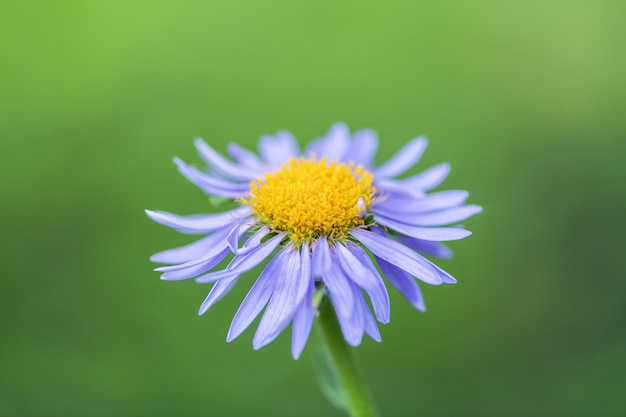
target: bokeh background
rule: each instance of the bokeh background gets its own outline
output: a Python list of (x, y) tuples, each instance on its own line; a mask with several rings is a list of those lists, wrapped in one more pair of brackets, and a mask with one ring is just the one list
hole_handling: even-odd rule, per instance
[(150, 254), (194, 239), (148, 221), (143, 208), (186, 214), (213, 211), (204, 195), (179, 175), (170, 160), (175, 155), (200, 166), (191, 141), (198, 135), (222, 152), (230, 140), (254, 148), (259, 135), (287, 128), (304, 144), (341, 119), (354, 128), (374, 127), (382, 138), (377, 163), (384, 161), (410, 139), (422, 133), (431, 138), (428, 152), (412, 173), (439, 162), (451, 162), (453, 169), (443, 188), (471, 190), (470, 202), (484, 205), (484, 213), (464, 223), (475, 235), (451, 245), (456, 257), (440, 264), (458, 278), (458, 286), (423, 287), (429, 312), (417, 313), (392, 289), (392, 322), (382, 327), (383, 343), (365, 342), (355, 351), (384, 416), (626, 416), (625, 252), (626, 176), (626, 4), (622, 1), (496, 1), (324, 2), (246, 1), (81, 1), (1, 2), (0, 7), (0, 213), (2, 282), (0, 293), (0, 416), (340, 416), (318, 390), (313, 370), (314, 336), (299, 361), (291, 359), (288, 332), (260, 352), (251, 350), (252, 330), (231, 344), (224, 342), (229, 323), (255, 274), (251, 274), (205, 316), (195, 315), (209, 288), (189, 282), (163, 283), (148, 260)]

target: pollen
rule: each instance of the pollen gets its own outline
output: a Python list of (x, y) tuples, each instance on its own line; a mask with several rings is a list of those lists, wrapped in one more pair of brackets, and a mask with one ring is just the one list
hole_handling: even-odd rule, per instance
[(241, 201), (250, 207), (258, 217), (259, 223), (269, 226), (274, 231), (285, 233), (289, 239), (297, 244), (312, 240), (324, 235), (331, 240), (343, 240), (351, 229), (364, 225), (363, 215), (372, 202), (376, 191), (372, 184), (373, 175), (362, 167), (351, 163), (330, 162), (326, 159), (299, 159), (293, 158), (279, 169), (266, 175), (250, 184), (250, 190)]

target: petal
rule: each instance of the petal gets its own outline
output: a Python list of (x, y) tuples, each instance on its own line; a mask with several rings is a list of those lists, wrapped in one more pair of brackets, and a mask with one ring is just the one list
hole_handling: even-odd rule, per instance
[(264, 161), (272, 168), (278, 168), (285, 163), (289, 161), (292, 157), (296, 157), (299, 155), (297, 143), (296, 143), (294, 138), (287, 132), (278, 132), (276, 137), (269, 135), (263, 135), (259, 141), (259, 152)]
[(410, 187), (402, 182), (401, 180), (387, 179), (385, 178), (381, 179), (375, 177), (374, 184), (377, 190), (384, 196), (390, 195), (397, 198), (400, 197), (409, 198), (413, 200), (425, 197), (425, 192), (419, 188)]
[(366, 252), (356, 245), (351, 245), (349, 249), (339, 243), (335, 247), (343, 270), (347, 277), (349, 278), (368, 293), (376, 314), (377, 320), (384, 323), (389, 322), (390, 316), (390, 306), (388, 294), (381, 278)]
[(251, 236), (247, 239), (242, 248), (237, 249), (233, 252), (237, 255), (244, 255), (252, 251), (258, 247), (261, 241), (264, 237), (270, 233), (269, 227), (263, 227), (257, 231)]
[(361, 342), (365, 328), (365, 324), (362, 315), (358, 309), (357, 303), (358, 297), (364, 298), (361, 291), (353, 282), (349, 282), (350, 290), (355, 301), (354, 308), (349, 310), (339, 309), (340, 305), (336, 299), (329, 292), (341, 330), (347, 343), (353, 346), (358, 346)]
[(178, 158), (174, 158), (174, 161), (178, 168), (180, 173), (184, 176), (191, 182), (207, 193), (214, 196), (229, 198), (238, 198), (246, 195), (250, 187), (248, 183), (235, 183), (204, 173), (193, 167), (185, 163)]
[(393, 214), (392, 218), (398, 215), (409, 213), (413, 214), (426, 213), (438, 210), (456, 207), (464, 203), (469, 195), (469, 192), (458, 190), (448, 190), (415, 197), (395, 194), (384, 198), (377, 199), (374, 204), (375, 211), (383, 210), (386, 214), (385, 215)]
[(366, 289), (371, 289), (377, 287), (378, 285), (376, 278), (366, 266), (361, 263), (361, 260), (356, 258), (356, 256), (341, 243), (337, 243), (334, 247), (335, 248), (337, 257), (346, 276), (356, 283), (360, 287)]
[(217, 282), (212, 288), (208, 295), (201, 305), (199, 311), (199, 315), (203, 314), (213, 305), (229, 292), (236, 283), (238, 278), (239, 277), (235, 276)]
[(417, 163), (423, 154), (427, 146), (428, 142), (425, 137), (419, 137), (409, 142), (388, 161), (373, 171), (375, 176), (376, 177), (383, 178), (394, 177), (403, 173), (408, 169)]
[(253, 339), (253, 348), (258, 349), (274, 340), (293, 318), (296, 310), (301, 303), (310, 286), (312, 279), (310, 255), (308, 246), (306, 242), (299, 250), (290, 245), (281, 250), (273, 260), (277, 263), (276, 280), (276, 286)]
[[(150, 257), (151, 262), (165, 264), (180, 264), (200, 257), (205, 254), (216, 243), (222, 239), (219, 228), (216, 232), (190, 244), (184, 246), (163, 251), (155, 254)], [(230, 229), (229, 225), (226, 229)]]
[(316, 156), (318, 156), (318, 158), (327, 157), (329, 161), (337, 160), (341, 161), (346, 153), (350, 144), (350, 133), (347, 125), (341, 122), (339, 122), (332, 125), (328, 132), (324, 141), (325, 142), (324, 153)]
[(379, 215), (375, 215), (375, 219), (381, 224), (389, 227), (394, 230), (414, 238), (433, 241), (446, 241), (459, 240), (471, 235), (471, 232), (459, 227), (419, 227), (410, 225)]
[(405, 216), (399, 219), (404, 223), (419, 226), (442, 226), (457, 223), (477, 214), (482, 211), (482, 207), (475, 205), (465, 205), (467, 206), (456, 207), (452, 208), (428, 213), (418, 214), (411, 216)]
[(397, 185), (401, 187), (405, 187), (408, 189), (427, 191), (436, 187), (442, 183), (448, 175), (450, 171), (450, 165), (446, 163), (443, 163), (432, 167), (416, 175), (406, 179), (396, 181)]
[(364, 129), (354, 133), (349, 152), (350, 160), (367, 168), (373, 166), (373, 159), (378, 147), (378, 140), (376, 132), (368, 129)]
[(203, 160), (210, 166), (226, 176), (237, 180), (249, 182), (257, 178), (259, 173), (258, 170), (249, 168), (249, 167), (234, 163), (228, 160), (215, 151), (215, 150), (200, 138), (197, 138), (193, 141), (195, 146)]
[(428, 261), (415, 252), (403, 245), (389, 238), (370, 232), (358, 229), (355, 229), (350, 233), (375, 255), (404, 270), (421, 280), (432, 285), (438, 285), (442, 283), (442, 279), (437, 272)]
[(235, 143), (229, 143), (227, 149), (230, 156), (238, 162), (249, 167), (260, 171), (262, 165), (261, 161), (256, 154), (249, 150)]
[(237, 224), (230, 232), (227, 237), (226, 240), (228, 246), (230, 250), (234, 253), (236, 253), (238, 249), (238, 244), (240, 236), (239, 231), (239, 224)]
[(296, 140), (290, 132), (283, 130), (276, 132), (276, 138), (283, 148), (285, 153), (289, 155), (289, 159), (292, 157), (298, 157), (300, 154), (299, 146)]
[(312, 265), (313, 273), (315, 277), (323, 277), (330, 267), (332, 261), (331, 257), (330, 248), (326, 236), (321, 236), (316, 242), (313, 247), (312, 260)]
[(158, 211), (145, 210), (146, 214), (154, 221), (161, 224), (175, 229), (183, 233), (192, 234), (202, 234), (215, 231), (231, 223), (244, 220), (250, 215), (251, 211), (248, 207), (241, 207), (234, 210), (217, 214), (201, 214), (197, 215), (181, 216), (166, 212)]
[(227, 339), (228, 343), (240, 335), (255, 319), (269, 300), (274, 289), (276, 278), (276, 262), (269, 262), (248, 293), (243, 301), (234, 317), (228, 332)]
[(279, 234), (266, 242), (258, 246), (253, 250), (243, 255), (237, 255), (230, 263), (225, 270), (208, 273), (196, 278), (196, 282), (201, 283), (207, 283), (226, 278), (239, 275), (253, 268), (267, 258), (279, 244), (285, 235)]
[(437, 270), (442, 279), (443, 283), (448, 284), (456, 284), (457, 282), (455, 278), (453, 277), (448, 273), (433, 263), (433, 267)]
[[(229, 248), (224, 248), (220, 251), (212, 251), (211, 256), (206, 258), (204, 261), (200, 262), (194, 261), (194, 264), (184, 268), (179, 266), (157, 268), (156, 271), (164, 272), (161, 276), (161, 280), (174, 281), (192, 278), (204, 273), (210, 270), (219, 264), (223, 260), (227, 257), (230, 252)], [(165, 268), (171, 268), (166, 271)]]
[(259, 246), (265, 235), (269, 234), (270, 230), (268, 227), (261, 227), (258, 231), (248, 238), (240, 250), (241, 251), (249, 252), (250, 250), (255, 248)]
[(450, 171), (450, 165), (447, 163), (443, 163), (432, 167), (406, 180), (407, 185), (427, 191), (440, 185), (447, 177)]
[(354, 299), (352, 290), (350, 286), (350, 280), (346, 277), (338, 264), (338, 260), (335, 258), (335, 262), (331, 263), (327, 271), (321, 278), (325, 285), (329, 294), (333, 298), (333, 303), (338, 314), (349, 316), (354, 307)]
[(155, 271), (164, 272), (180, 270), (204, 263), (212, 258), (225, 249), (228, 249), (228, 245), (225, 238), (234, 231), (239, 231), (241, 225), (237, 224), (235, 226), (231, 225), (227, 228), (223, 228), (211, 235), (212, 239), (212, 244), (201, 256), (180, 264), (155, 268)]
[(421, 291), (415, 279), (410, 274), (403, 270), (398, 268), (384, 260), (380, 258), (376, 257), (376, 260), (383, 274), (396, 289), (400, 291), (409, 302), (418, 310), (424, 312), (425, 310), (425, 306)]
[(426, 255), (433, 256), (442, 259), (448, 259), (452, 257), (452, 251), (448, 247), (441, 243), (408, 237), (404, 236), (396, 236), (400, 242), (416, 251), (417, 251)]
[(374, 340), (378, 342), (382, 340), (376, 321), (373, 316), (361, 292), (359, 292), (356, 302), (357, 309), (360, 315), (364, 325), (364, 331)]
[(311, 331), (314, 318), (314, 310), (312, 300), (314, 293), (314, 282), (311, 278), (309, 281), (309, 287), (308, 291), (294, 315), (292, 327), (292, 355), (296, 360), (300, 357)]

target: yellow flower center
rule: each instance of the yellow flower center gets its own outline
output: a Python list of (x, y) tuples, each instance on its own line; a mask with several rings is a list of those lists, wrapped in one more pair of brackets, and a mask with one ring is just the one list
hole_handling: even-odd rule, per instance
[(297, 159), (293, 158), (278, 170), (267, 174), (262, 178), (252, 182), (247, 196), (241, 200), (243, 204), (250, 206), (259, 219), (259, 223), (267, 225), (274, 230), (286, 233), (290, 240), (298, 244), (326, 235), (331, 240), (343, 239), (351, 228), (362, 226), (364, 222), (361, 216), (374, 199), (375, 189), (372, 184), (373, 175), (360, 166), (334, 162), (329, 163), (325, 157), (317, 162), (314, 158), (308, 159)]

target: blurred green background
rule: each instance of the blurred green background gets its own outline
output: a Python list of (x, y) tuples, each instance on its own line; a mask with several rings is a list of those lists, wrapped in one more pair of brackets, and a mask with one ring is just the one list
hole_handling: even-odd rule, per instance
[(343, 120), (353, 129), (373, 127), (381, 137), (378, 164), (420, 133), (430, 137), (429, 151), (413, 172), (440, 162), (449, 161), (454, 169), (442, 188), (470, 190), (470, 202), (484, 205), (484, 213), (464, 223), (475, 235), (452, 245), (456, 257), (439, 264), (458, 278), (458, 286), (423, 287), (429, 312), (418, 314), (392, 289), (392, 323), (382, 327), (383, 343), (365, 342), (355, 351), (384, 416), (626, 416), (625, 252), (626, 176), (626, 2), (565, 1), (484, 1), (354, 2), (201, 1), (193, 2), (8, 1), (0, 3), (0, 183), (3, 280), (0, 295), (0, 416), (342, 416), (323, 399), (313, 374), (314, 337), (298, 362), (291, 359), (288, 332), (258, 353), (251, 349), (252, 330), (229, 345), (224, 340), (230, 321), (255, 276), (250, 273), (231, 294), (201, 318), (195, 314), (209, 288), (189, 282), (163, 283), (148, 260), (150, 254), (194, 239), (148, 221), (143, 208), (187, 214), (211, 211), (205, 196), (178, 174), (171, 160), (175, 155), (200, 166), (191, 141), (198, 134), (222, 152), (231, 140), (253, 148), (259, 135), (287, 128), (303, 143), (323, 134), (334, 121)]

